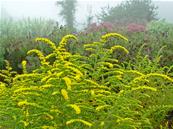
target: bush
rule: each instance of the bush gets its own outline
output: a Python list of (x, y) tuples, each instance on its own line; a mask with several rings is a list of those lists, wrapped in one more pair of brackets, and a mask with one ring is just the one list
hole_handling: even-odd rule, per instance
[[(74, 42), (78, 42), (77, 37), (73, 35), (66, 35), (60, 42), (58, 46), (47, 38), (37, 38), (36, 41), (46, 43), (52, 50), (52, 52), (48, 54), (44, 54), (39, 50), (35, 49), (28, 51), (28, 54), (36, 54), (40, 61), (40, 66), (29, 74), (27, 71), (27, 61), (22, 61), (23, 74), (18, 74), (11, 78), (11, 69), (9, 64), (6, 70), (2, 70), (0, 75), (4, 80), (0, 85), (0, 105), (1, 109), (0, 114), (0, 128), (16, 128), (21, 129), (26, 128), (30, 129), (35, 128), (41, 128), (45, 129), (50, 128), (54, 129), (59, 128), (115, 128), (119, 129), (122, 128), (128, 129), (135, 128), (146, 128), (151, 129), (161, 127), (167, 127), (166, 123), (171, 124), (170, 119), (168, 121), (167, 116), (168, 112), (173, 110), (172, 94), (173, 90), (173, 78), (170, 78), (171, 68), (167, 69), (161, 73), (156, 71), (149, 73), (142, 72), (134, 69), (129, 65), (125, 67), (124, 63), (119, 63), (118, 59), (112, 57), (114, 53), (120, 52), (123, 54), (129, 54), (128, 50), (122, 46), (118, 45), (114, 45), (109, 48), (105, 47), (109, 40), (117, 37), (122, 40), (128, 41), (128, 39), (121, 35), (116, 33), (109, 33), (101, 37), (100, 41), (87, 44), (84, 45), (84, 49), (88, 52), (86, 56), (76, 53), (72, 54), (65, 49), (65, 46), (69, 40), (74, 40)], [(6, 80), (10, 80), (11, 89), (9, 88)], [(146, 58), (145, 63), (151, 64), (149, 59)], [(55, 60), (51, 61), (53, 57)], [(144, 66), (143, 69), (147, 69)]]

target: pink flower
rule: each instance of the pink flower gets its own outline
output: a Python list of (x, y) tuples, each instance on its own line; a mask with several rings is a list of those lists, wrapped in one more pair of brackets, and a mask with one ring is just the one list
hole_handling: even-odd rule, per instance
[(86, 30), (88, 32), (94, 32), (103, 30), (108, 31), (113, 31), (114, 26), (113, 25), (112, 23), (108, 22), (103, 22), (99, 24), (94, 23), (90, 24)]
[(127, 25), (128, 32), (145, 32), (146, 30), (145, 25), (133, 23), (131, 23)]

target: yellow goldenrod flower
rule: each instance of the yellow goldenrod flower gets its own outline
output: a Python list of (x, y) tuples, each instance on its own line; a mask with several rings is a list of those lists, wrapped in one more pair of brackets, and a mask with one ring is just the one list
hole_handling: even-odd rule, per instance
[(96, 107), (96, 111), (100, 111), (100, 110), (110, 106), (111, 105), (104, 105)]
[(130, 89), (133, 91), (143, 89), (145, 89), (153, 91), (157, 91), (157, 89), (152, 87), (146, 86), (141, 86), (139, 87)]
[(22, 101), (18, 102), (18, 106), (20, 107), (25, 105), (25, 107), (28, 103), (26, 99), (25, 101)]
[(22, 62), (23, 73), (27, 73), (27, 67), (26, 69), (27, 61), (25, 60), (23, 61)]
[(25, 121), (23, 121), (25, 127), (27, 127), (29, 124), (29, 122)]
[(110, 68), (113, 68), (113, 64), (108, 62), (99, 62), (98, 64), (106, 65)]
[(48, 80), (52, 75), (50, 75), (52, 74), (48, 75), (42, 78), (41, 81), (42, 82), (44, 82)]
[(48, 113), (45, 112), (44, 114), (45, 116), (44, 115), (45, 119), (49, 120), (53, 120), (55, 118), (53, 116)]
[(116, 75), (116, 77), (115, 75), (116, 79), (120, 80), (124, 79), (122, 77), (122, 75)]
[(27, 106), (33, 106), (39, 108), (44, 108), (39, 105), (35, 103), (26, 102), (28, 101), (26, 100), (25, 100), (23, 101), (18, 102), (18, 106), (20, 107)]
[(166, 75), (157, 73), (149, 73), (149, 74), (138, 77), (137, 77), (130, 83), (135, 83), (139, 81), (149, 81), (147, 80), (146, 79), (146, 78), (153, 77), (160, 77), (171, 82), (173, 82), (173, 79), (170, 77)]
[(123, 121), (135, 121), (131, 118), (123, 118), (119, 117), (116, 122), (119, 123)]
[(128, 41), (128, 39), (120, 34), (116, 33), (110, 33), (106, 34), (101, 37), (101, 41), (104, 42), (106, 42), (107, 41), (109, 37), (118, 37), (127, 41)]
[(86, 45), (85, 43), (84, 48), (91, 47), (95, 47), (101, 44), (101, 42), (95, 42), (87, 44)]
[(78, 108), (80, 107), (75, 104), (68, 104), (70, 105), (67, 105), (71, 107), (75, 110), (76, 114), (80, 114), (81, 112), (80, 108)]
[(47, 60), (53, 57), (56, 57), (56, 54), (54, 53), (52, 53), (48, 55), (44, 58)]
[(140, 71), (134, 70), (124, 70), (123, 72), (136, 74), (142, 76), (144, 76), (144, 74), (139, 72)]
[(54, 91), (52, 94), (53, 96), (59, 94), (59, 92), (58, 91)]
[(53, 49), (55, 50), (56, 48), (55, 43), (54, 43), (50, 40), (46, 38), (36, 38), (35, 40), (36, 42), (41, 41), (42, 41), (47, 44)]
[(95, 96), (95, 94), (94, 90), (89, 91), (91, 92), (91, 96)]
[(64, 36), (59, 44), (58, 48), (60, 49), (64, 47), (67, 43), (69, 39), (73, 39), (77, 40), (77, 37), (73, 35), (68, 35)]
[(29, 112), (27, 108), (25, 112), (24, 110), (25, 117), (29, 117)]
[(117, 63), (120, 62), (116, 59), (106, 59), (106, 61), (114, 63)]
[(87, 79), (85, 79), (85, 81), (96, 86), (101, 86), (99, 84), (91, 80)]
[(26, 95), (34, 96), (38, 96), (41, 97), (42, 95), (43, 94), (32, 92), (21, 92), (21, 94)]
[(36, 53), (41, 62), (42, 63), (46, 63), (46, 60), (44, 55), (41, 51), (36, 49), (31, 49), (33, 50), (29, 50), (27, 53), (27, 55), (29, 55), (33, 53)]
[(67, 90), (71, 90), (71, 85), (72, 83), (70, 78), (66, 77), (64, 77), (63, 80), (65, 81), (67, 88)]
[(35, 86), (34, 87), (26, 88), (19, 88), (15, 90), (14, 91), (14, 95), (15, 93), (19, 94), (20, 92), (31, 91), (38, 91), (39, 87)]
[(27, 78), (32, 77), (36, 77), (36, 78), (41, 76), (41, 74), (33, 73), (27, 74), (29, 73), (25, 74), (19, 74), (14, 77), (13, 81), (17, 81), (19, 79)]
[(161, 77), (165, 79), (171, 81), (169, 82), (173, 82), (173, 79), (170, 77), (166, 75), (157, 73), (151, 73), (144, 76), (147, 77), (153, 77), (151, 76)]
[(74, 77), (75, 80), (80, 81), (81, 77), (79, 74), (75, 74), (77, 75)]
[(71, 66), (75, 65), (73, 63), (68, 61), (63, 61), (65, 62), (64, 66), (68, 66), (73, 65)]
[(115, 70), (113, 71), (107, 72), (102, 75), (104, 76), (115, 75), (119, 76), (117, 75), (123, 75), (123, 72), (119, 70)]
[(92, 125), (92, 123), (86, 121), (81, 119), (72, 119), (68, 121), (67, 120), (66, 125), (67, 125), (71, 124), (75, 122), (79, 122), (83, 123), (83, 124), (88, 126), (91, 127)]
[(104, 89), (111, 90), (111, 88), (106, 86), (100, 86), (102, 85), (96, 86), (97, 85), (93, 86), (90, 86), (90, 88), (95, 89)]
[(97, 90), (96, 93), (104, 93), (110, 95), (112, 93), (109, 91), (104, 90), (100, 89), (102, 90)]
[(8, 76), (1, 73), (0, 72), (0, 76), (4, 78), (8, 78)]
[(62, 113), (60, 110), (56, 109), (50, 109), (50, 112), (55, 113)]
[(45, 84), (47, 85), (39, 86), (39, 90), (44, 90), (52, 87), (53, 86), (49, 84)]
[(113, 51), (119, 49), (119, 50), (123, 50), (127, 55), (129, 52), (125, 47), (118, 45), (114, 45), (116, 46), (111, 47), (110, 52), (113, 53)]
[(100, 124), (100, 126), (104, 126), (105, 122), (103, 120)]
[(68, 66), (65, 67), (71, 70), (77, 74), (77, 75), (82, 76), (83, 76), (83, 73), (78, 69), (74, 67)]
[(50, 75), (48, 75), (42, 78), (41, 81), (42, 82), (46, 82), (47, 83), (49, 79), (52, 79), (54, 77), (58, 78), (65, 72), (61, 72), (57, 73), (53, 73), (55, 74), (50, 73)]
[(68, 100), (69, 99), (68, 94), (68, 93), (65, 89), (61, 89), (61, 93), (65, 100)]

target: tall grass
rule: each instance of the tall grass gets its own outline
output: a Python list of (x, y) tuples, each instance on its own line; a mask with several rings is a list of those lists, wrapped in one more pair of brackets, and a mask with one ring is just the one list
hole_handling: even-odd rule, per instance
[[(33, 40), (33, 38), (35, 38), (39, 36), (47, 37), (51, 34), (55, 27), (55, 22), (50, 20), (41, 19), (33, 19), (27, 18), (29, 19), (14, 20), (13, 18), (6, 16), (8, 17), (2, 17), (0, 20), (1, 27), (0, 31), (1, 35), (0, 40), (0, 65), (1, 69), (4, 65), (4, 61), (2, 60), (6, 59), (9, 60), (13, 67), (14, 68), (17, 70), (17, 69), (21, 69), (19, 64), (26, 56), (26, 52), (30, 49), (34, 48), (35, 46)], [(44, 46), (39, 46), (42, 47)]]

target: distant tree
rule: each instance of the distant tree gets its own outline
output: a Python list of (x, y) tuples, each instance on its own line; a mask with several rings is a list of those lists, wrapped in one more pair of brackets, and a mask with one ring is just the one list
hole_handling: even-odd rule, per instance
[(92, 23), (94, 16), (93, 18), (92, 11), (92, 6), (88, 6), (88, 10), (87, 8), (88, 12), (87, 21), (87, 26), (88, 26)]
[(75, 17), (76, 5), (77, 1), (75, 0), (60, 0), (62, 1), (58, 1), (56, 2), (57, 6), (61, 6), (62, 10), (61, 8), (60, 14), (63, 18), (65, 20), (66, 24), (69, 29), (74, 29)]
[(153, 4), (151, 0), (128, 0), (124, 1), (120, 4), (114, 7), (108, 8), (103, 8), (101, 14), (99, 15), (99, 19), (102, 21), (107, 21), (117, 23), (132, 23), (130, 22), (139, 23), (144, 23), (149, 22), (156, 19), (157, 13), (157, 7)]

